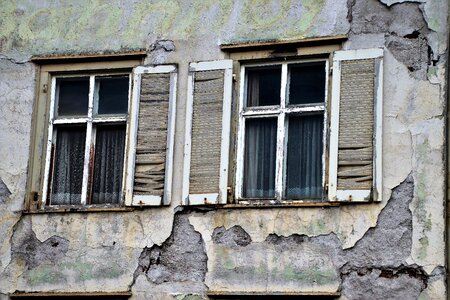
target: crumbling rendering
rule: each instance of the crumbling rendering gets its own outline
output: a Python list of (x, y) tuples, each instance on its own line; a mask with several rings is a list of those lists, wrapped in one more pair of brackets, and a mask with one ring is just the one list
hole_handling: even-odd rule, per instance
[[(449, 4), (447, 0), (315, 0), (169, 1), (63, 2), (17, 0), (4, 2), (0, 8), (0, 157), (0, 299), (18, 299), (27, 295), (118, 295), (130, 299), (245, 299), (250, 296), (314, 296), (332, 299), (445, 299), (448, 294), (447, 188), (449, 64)], [(274, 81), (288, 82), (295, 68), (284, 62), (313, 63), (320, 59), (326, 67), (325, 101), (320, 109), (324, 116), (321, 161), (323, 198), (295, 201), (275, 193), (269, 200), (242, 196), (236, 190), (241, 182), (238, 167), (248, 157), (239, 157), (240, 147), (249, 147), (239, 134), (250, 128), (250, 120), (269, 120), (239, 107), (253, 90), (243, 88), (250, 80), (243, 66), (257, 70), (280, 70)], [(55, 157), (55, 138), (66, 128), (82, 122), (53, 118), (62, 76), (86, 78), (90, 113), (98, 114), (98, 77), (130, 76), (128, 113), (114, 115), (111, 124), (127, 126), (122, 166), (136, 165), (120, 174), (120, 203), (93, 204), (90, 199), (95, 191), (91, 178), (98, 176), (94, 161), (104, 154), (94, 151), (95, 137), (81, 152), (91, 159), (81, 173), (80, 191), (66, 190), (82, 198), (76, 205), (60, 206), (50, 204), (52, 193), (42, 200), (42, 194), (51, 190)], [(382, 49), (382, 73), (375, 71), (374, 78), (382, 76), (382, 97), (382, 116), (373, 107), (375, 121), (382, 120), (382, 148), (369, 144), (371, 160), (362, 162), (369, 165), (382, 155), (382, 188), (375, 197), (376, 170), (362, 179), (374, 181), (368, 201), (347, 201), (328, 200), (330, 133), (333, 129), (330, 119), (335, 90), (332, 77), (341, 72), (332, 65), (335, 53), (363, 49)], [(228, 166), (218, 172), (227, 180), (227, 196), (219, 191), (215, 205), (208, 202), (217, 194), (186, 191), (189, 180), (184, 171), (192, 140), (204, 146), (215, 147), (207, 135), (186, 134), (189, 118), (208, 129), (229, 135)], [(130, 144), (132, 134), (140, 144), (143, 135), (132, 127), (144, 128), (143, 116), (134, 126), (129, 119), (136, 109), (136, 103), (152, 122), (151, 140), (142, 149)], [(219, 136), (219, 157), (203, 160), (206, 172), (222, 167), (224, 149)], [(229, 107), (208, 105), (216, 95), (227, 97), (227, 79), (231, 87)], [(223, 114), (231, 119), (229, 133), (215, 117)], [(83, 131), (85, 140), (101, 131), (101, 124)], [(196, 119), (198, 98), (209, 118)], [(279, 171), (272, 180), (284, 188), (285, 171)], [(202, 177), (194, 188), (200, 190), (213, 179)], [(133, 67), (140, 66), (143, 80), (133, 77)], [(146, 194), (146, 186), (156, 186), (159, 193)], [(197, 69), (205, 60), (212, 69)], [(248, 129), (241, 130), (245, 112)], [(133, 198), (133, 204), (125, 203), (125, 194)], [(278, 86), (278, 95), (291, 86)], [(277, 146), (288, 142), (278, 135)], [(156, 110), (162, 119), (150, 119)], [(162, 105), (166, 96), (175, 102)], [(135, 179), (128, 170), (141, 172)], [(162, 147), (151, 144), (157, 139), (163, 143)], [(350, 177), (360, 175), (358, 167)], [(284, 151), (274, 147), (277, 156)], [(269, 154), (262, 161), (270, 163)]]

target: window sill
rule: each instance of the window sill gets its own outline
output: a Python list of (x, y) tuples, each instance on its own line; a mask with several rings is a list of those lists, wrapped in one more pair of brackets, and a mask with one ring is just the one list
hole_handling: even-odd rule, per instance
[(290, 202), (274, 203), (271, 201), (240, 201), (239, 203), (233, 204), (226, 204), (219, 207), (220, 208), (228, 209), (241, 208), (288, 208), (309, 207), (316, 207), (321, 208), (332, 207), (336, 207), (340, 206), (340, 202)]
[(309, 297), (328, 298), (333, 298), (340, 297), (340, 292), (319, 292), (315, 291), (295, 292), (284, 292), (282, 291), (278, 292), (274, 291), (266, 292), (252, 292), (246, 291), (240, 292), (218, 291), (208, 291), (207, 294), (209, 297), (214, 298), (230, 297), (232, 300), (235, 297), (249, 297), (249, 299), (254, 299), (254, 297), (261, 297), (261, 299), (265, 299), (266, 297), (271, 299), (275, 296), (280, 297), (286, 297), (286, 299), (290, 299), (305, 296)]
[(91, 205), (86, 206), (68, 205), (61, 205), (59, 206), (49, 206), (42, 209), (36, 210), (24, 210), (23, 213), (26, 214), (35, 214), (58, 213), (80, 213), (101, 212), (128, 212), (136, 210), (134, 207), (112, 206), (101, 206), (95, 205), (97, 206)]

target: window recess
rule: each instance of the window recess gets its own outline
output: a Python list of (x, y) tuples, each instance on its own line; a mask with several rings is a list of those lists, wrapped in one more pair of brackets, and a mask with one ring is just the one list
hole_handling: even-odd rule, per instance
[(317, 59), (263, 64), (246, 64), (241, 66), (241, 88), (240, 92), (236, 184), (236, 199), (241, 200), (269, 200), (273, 201), (320, 200), (324, 197), (326, 124), (327, 120), (326, 109), (327, 105), (328, 59)]
[(53, 77), (51, 83), (51, 90), (50, 113), (43, 194), (46, 205), (84, 205), (109, 204), (116, 205), (121, 203), (123, 179), (123, 173), (130, 79), (130, 73), (113, 73), (111, 74), (79, 75), (58, 75)]

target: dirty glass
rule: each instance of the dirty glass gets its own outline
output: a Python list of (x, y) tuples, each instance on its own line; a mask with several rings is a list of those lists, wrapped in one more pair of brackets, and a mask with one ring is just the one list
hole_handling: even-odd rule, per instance
[(51, 204), (80, 204), (82, 187), (83, 169), (85, 150), (86, 126), (79, 126), (71, 127), (62, 126), (57, 127), (56, 142), (54, 153), (54, 162), (52, 187)]
[(288, 104), (294, 104), (323, 103), (325, 100), (325, 79), (326, 75), (325, 70), (325, 62), (313, 62), (289, 65), (289, 85)]
[(277, 125), (277, 118), (257, 118), (246, 120), (244, 168), (244, 179), (243, 196), (247, 198), (273, 198), (275, 195), (275, 180)]
[(286, 159), (286, 186), (285, 193), (287, 199), (298, 199), (305, 198), (314, 199), (321, 198), (322, 194), (322, 178), (323, 128), (323, 114), (318, 115), (300, 116), (290, 116), (288, 120), (289, 123)]
[(96, 130), (95, 156), (94, 161), (94, 169), (92, 201), (93, 204), (112, 203), (120, 203), (120, 195), (122, 188), (123, 167), (125, 140), (125, 124), (121, 124), (119, 125), (108, 125), (98, 126)]
[(113, 77), (96, 77), (96, 85), (98, 88), (98, 114), (126, 114), (128, 110), (128, 100), (129, 76), (115, 76)]
[(89, 77), (75, 77), (71, 78), (59, 78), (56, 80), (57, 90), (57, 116), (64, 116), (87, 115), (88, 104), (89, 94)]
[(281, 65), (277, 66), (246, 68), (247, 76), (247, 101), (246, 103), (247, 107), (261, 106), (280, 105), (281, 72)]

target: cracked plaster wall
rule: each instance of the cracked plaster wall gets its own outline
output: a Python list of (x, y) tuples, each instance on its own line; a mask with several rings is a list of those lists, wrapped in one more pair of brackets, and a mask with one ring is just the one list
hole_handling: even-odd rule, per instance
[[(441, 298), (445, 293), (445, 257), (444, 224), (446, 79), (448, 24), (448, 4), (446, 0), (422, 1), (367, 0), (275, 1), (266, 0), (244, 1), (145, 1), (135, 0), (106, 5), (101, 1), (78, 2), (68, 1), (8, 1), (0, 9), (0, 154), (3, 159), (0, 165), (0, 236), (4, 237), (0, 242), (0, 298), (13, 291), (132, 291), (136, 298), (182, 298), (191, 293), (203, 295), (207, 289), (230, 290), (292, 290), (341, 291), (343, 299), (358, 299), (362, 294), (384, 299), (389, 291), (413, 298), (432, 299)], [(278, 39), (286, 39), (347, 34), (349, 38), (343, 49), (385, 47), (383, 151), (383, 200), (381, 204), (326, 208), (218, 210), (206, 212), (177, 209), (181, 195), (182, 171), (179, 167), (174, 175), (174, 201), (170, 207), (119, 213), (21, 215), (25, 193), (32, 109), (34, 99), (36, 68), (29, 60), (31, 56), (109, 52), (148, 49), (147, 63), (179, 63), (179, 77), (174, 165), (182, 165), (187, 68), (188, 62), (224, 58), (217, 45), (223, 43)], [(177, 273), (174, 262), (193, 270), (193, 274)], [(148, 273), (140, 271), (144, 265)]]

